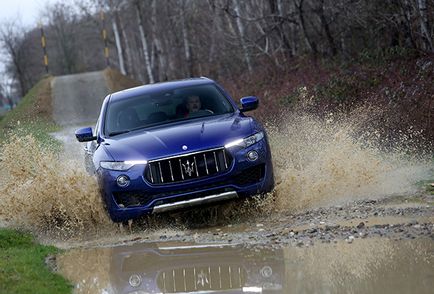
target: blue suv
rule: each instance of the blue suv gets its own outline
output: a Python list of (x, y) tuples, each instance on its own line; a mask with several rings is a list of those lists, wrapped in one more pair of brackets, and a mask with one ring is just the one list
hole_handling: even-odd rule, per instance
[(175, 210), (270, 192), (274, 186), (273, 170), (270, 149), (265, 131), (257, 121), (244, 113), (258, 108), (258, 98), (251, 96), (242, 98), (240, 109), (220, 85), (207, 78), (190, 79), (145, 85), (110, 94), (104, 100), (95, 130), (89, 127), (80, 129), (74, 133), (79, 142), (88, 142), (85, 148), (85, 157), (87, 169), (95, 173), (108, 211), (113, 221), (121, 222), (148, 214)]

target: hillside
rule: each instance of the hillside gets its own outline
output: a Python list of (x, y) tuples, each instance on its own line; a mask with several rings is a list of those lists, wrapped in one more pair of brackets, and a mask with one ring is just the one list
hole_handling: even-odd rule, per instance
[(284, 119), (292, 111), (300, 111), (322, 117), (334, 112), (341, 112), (348, 113), (361, 107), (373, 109), (370, 124), (375, 124), (387, 137), (397, 133), (411, 134), (418, 133), (422, 135), (424, 141), (434, 142), (434, 55), (399, 54), (390, 52), (379, 56), (372, 56), (343, 63), (311, 59), (295, 59), (283, 70), (276, 70), (265, 65), (251, 77), (241, 77), (228, 79), (221, 81), (235, 99), (250, 95), (256, 95), (260, 97), (262, 106), (253, 114), (259, 117), (265, 122), (269, 122), (271, 117)]
[[(64, 88), (70, 87), (70, 96), (65, 96), (64, 102), (54, 100), (53, 84), (56, 84), (56, 79), (64, 81), (65, 77), (58, 77), (46, 76), (33, 87), (22, 99), (16, 108), (6, 114), (0, 121), (0, 141), (4, 140), (8, 132), (18, 129), (35, 134), (39, 139), (53, 143), (47, 133), (57, 130), (59, 122), (63, 120), (58, 117), (64, 118), (64, 124), (68, 124), (72, 122), (67, 115), (73, 109), (67, 106), (76, 105), (83, 107), (77, 98), (83, 99), (91, 109), (82, 117), (82, 121), (94, 121), (99, 113), (99, 108), (102, 100), (108, 93), (139, 85), (133, 80), (120, 74), (117, 70), (111, 69), (107, 69), (96, 74), (100, 81), (102, 90), (92, 96), (94, 85), (92, 80), (88, 81), (91, 95), (88, 94), (81, 84), (85, 84), (89, 73), (74, 75), (73, 79), (79, 84), (57, 84), (58, 95), (62, 96)], [(62, 113), (61, 109), (67, 109)]]

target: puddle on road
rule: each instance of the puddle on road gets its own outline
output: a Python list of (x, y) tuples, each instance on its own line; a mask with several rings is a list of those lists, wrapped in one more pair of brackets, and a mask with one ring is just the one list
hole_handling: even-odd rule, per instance
[(58, 271), (74, 283), (76, 293), (205, 293), (213, 292), (236, 293), (430, 293), (434, 287), (434, 242), (429, 239), (394, 241), (386, 239), (362, 239), (352, 243), (322, 244), (309, 247), (291, 247), (280, 249), (269, 249), (261, 247), (247, 247), (219, 244), (208, 245), (177, 243), (146, 243), (108, 248), (86, 249), (71, 250), (57, 257)]

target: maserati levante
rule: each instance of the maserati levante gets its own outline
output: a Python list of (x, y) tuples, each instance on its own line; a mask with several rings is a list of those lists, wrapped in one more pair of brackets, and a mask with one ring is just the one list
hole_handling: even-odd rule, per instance
[(86, 169), (96, 175), (106, 207), (113, 221), (120, 222), (139, 217), (143, 215), (181, 209), (267, 193), (273, 189), (274, 183), (271, 155), (266, 132), (259, 122), (245, 113), (258, 108), (258, 98), (253, 96), (241, 98), (239, 107), (223, 88), (215, 82), (207, 78), (190, 79), (145, 85), (110, 94), (105, 99), (95, 128), (81, 128), (74, 133), (79, 142), (87, 142), (85, 149)]

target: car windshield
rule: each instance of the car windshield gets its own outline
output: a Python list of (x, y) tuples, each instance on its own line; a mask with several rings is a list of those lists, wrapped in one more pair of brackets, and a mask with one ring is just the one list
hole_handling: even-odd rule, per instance
[(165, 91), (153, 92), (138, 96), (111, 102), (108, 106), (105, 122), (105, 134), (112, 136), (143, 128), (165, 124), (176, 121), (194, 119), (200, 117), (220, 115), (234, 112), (233, 106), (214, 84), (210, 84), (197, 86), (181, 88)]

